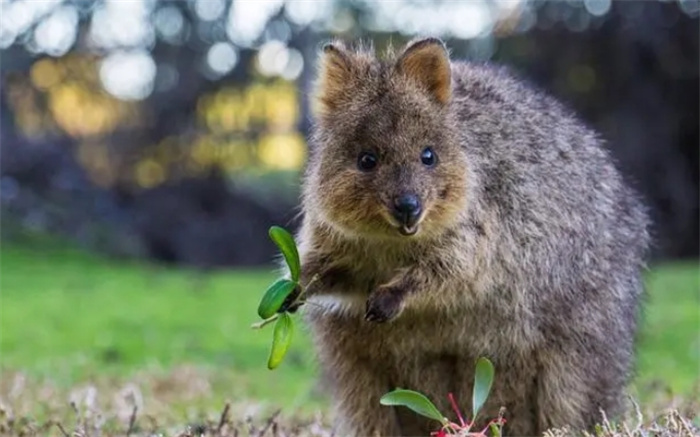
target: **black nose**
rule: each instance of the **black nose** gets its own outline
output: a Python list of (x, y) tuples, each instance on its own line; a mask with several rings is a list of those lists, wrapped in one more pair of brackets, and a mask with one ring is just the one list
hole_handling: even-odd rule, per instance
[(404, 194), (395, 198), (393, 216), (402, 224), (411, 227), (416, 223), (421, 213), (421, 205), (417, 196), (412, 194)]

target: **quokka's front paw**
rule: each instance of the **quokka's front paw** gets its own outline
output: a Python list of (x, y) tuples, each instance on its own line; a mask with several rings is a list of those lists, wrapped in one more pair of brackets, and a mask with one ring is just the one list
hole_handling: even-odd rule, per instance
[(295, 313), (303, 303), (296, 301), (301, 292), (301, 289), (298, 285), (293, 292), (288, 295), (278, 311), (279, 312), (284, 312)]
[(367, 301), (365, 319), (370, 322), (381, 323), (394, 319), (400, 314), (403, 307), (403, 298), (405, 294), (404, 290), (396, 287), (380, 287), (371, 293)]

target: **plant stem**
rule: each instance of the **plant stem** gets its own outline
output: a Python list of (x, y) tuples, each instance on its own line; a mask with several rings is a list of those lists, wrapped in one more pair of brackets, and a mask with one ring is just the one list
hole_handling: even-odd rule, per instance
[(317, 274), (315, 274), (308, 283), (304, 286), (302, 286), (302, 290), (296, 300), (297, 300), (307, 291), (309, 287), (313, 284), (319, 279), (319, 275)]
[(273, 322), (274, 321), (279, 317), (279, 313), (277, 313), (272, 316), (266, 319), (256, 323), (252, 324), (251, 327), (253, 329), (260, 329), (266, 325)]
[(298, 302), (300, 305), (306, 303), (306, 301), (301, 301), (300, 303), (300, 300), (311, 285), (316, 282), (319, 278), (319, 274), (315, 274), (311, 279), (305, 286), (299, 285), (301, 289), (300, 293), (298, 294), (292, 303), (289, 307), (294, 307)]
[(448, 393), (448, 398), (450, 402), (452, 407), (456, 414), (459, 420), (462, 427), (466, 426), (465, 422), (461, 413), (454, 398), (453, 393), (449, 392), (451, 393)]

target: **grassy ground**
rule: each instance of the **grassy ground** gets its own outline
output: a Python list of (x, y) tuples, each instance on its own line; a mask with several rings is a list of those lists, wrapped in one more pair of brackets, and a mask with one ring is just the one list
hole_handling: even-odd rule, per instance
[[(0, 270), (0, 367), (3, 372), (0, 387), (0, 436), (11, 425), (16, 433), (20, 417), (40, 435), (64, 435), (57, 427), (40, 431), (47, 420), (58, 416), (72, 427), (81, 419), (96, 421), (90, 412), (102, 411), (105, 430), (126, 428), (135, 405), (139, 413), (134, 430), (157, 430), (175, 436), (188, 422), (217, 429), (224, 404), (232, 402), (227, 415), (234, 420), (250, 414), (263, 418), (274, 407), (282, 407), (286, 421), (261, 421), (259, 426), (280, 427), (304, 426), (306, 436), (314, 426), (322, 436), (322, 423), (312, 419), (312, 412), (325, 409), (325, 400), (315, 394), (313, 379), (314, 371), (308, 338), (300, 331), (283, 366), (271, 373), (265, 366), (272, 328), (253, 332), (249, 326), (256, 318), (256, 305), (266, 286), (275, 278), (270, 271), (205, 273), (110, 261), (65, 248), (2, 246)], [(637, 379), (631, 391), (650, 414), (668, 406), (682, 407), (691, 416), (698, 406), (687, 402), (697, 396), (700, 343), (700, 271), (695, 263), (655, 266), (648, 275), (649, 298), (640, 342)], [(674, 396), (681, 402), (672, 406)], [(233, 429), (233, 423), (221, 429)], [(250, 435), (260, 434), (258, 427)]]

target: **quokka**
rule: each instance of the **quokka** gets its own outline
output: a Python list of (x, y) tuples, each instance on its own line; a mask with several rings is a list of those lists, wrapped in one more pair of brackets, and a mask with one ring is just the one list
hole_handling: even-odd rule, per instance
[(313, 95), (314, 124), (302, 195), (303, 222), (298, 234), (303, 282), (318, 274), (303, 311), (313, 336), (324, 380), (334, 398), (339, 436), (426, 436), (436, 425), (406, 409), (380, 406), (379, 397), (397, 387), (421, 391), (448, 412), (447, 393), (453, 392), (461, 406), (469, 408), (476, 358), (486, 356), (496, 365), (496, 380), (481, 417), (496, 417), (501, 406), (506, 407), (506, 435), (537, 435), (552, 427), (590, 428), (600, 419), (600, 409), (612, 416), (622, 411), (624, 388), (631, 372), (649, 233), (648, 215), (641, 199), (622, 178), (598, 135), (561, 104), (501, 68), (453, 61), (441, 40), (430, 38), (414, 40), (402, 49), (378, 58), (371, 48), (354, 47), (337, 42), (326, 45), (321, 54), (319, 76)]

